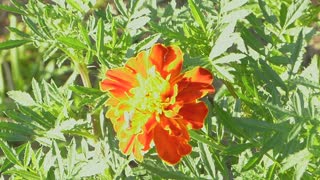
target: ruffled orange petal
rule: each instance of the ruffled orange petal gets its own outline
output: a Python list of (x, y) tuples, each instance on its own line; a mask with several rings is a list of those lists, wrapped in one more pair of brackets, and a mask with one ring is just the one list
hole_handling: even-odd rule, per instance
[(136, 57), (131, 58), (126, 62), (125, 67), (131, 70), (135, 74), (139, 73), (144, 77), (146, 77), (148, 69), (151, 67), (151, 63), (148, 59), (145, 52), (144, 51), (139, 53), (138, 54)]
[(114, 68), (116, 69), (111, 69), (107, 71), (106, 75), (106, 79), (100, 82), (100, 86), (102, 91), (108, 91), (115, 97), (121, 98), (122, 97), (126, 96), (126, 94), (130, 92), (128, 91), (135, 86), (136, 86), (137, 82), (135, 76), (132, 71), (126, 68)]
[(177, 81), (178, 87), (178, 94), (176, 98), (177, 101), (182, 101), (183, 103), (187, 103), (195, 101), (197, 99), (201, 98), (207, 94), (210, 93), (214, 93), (215, 89), (212, 85), (213, 77), (211, 73), (207, 70), (203, 68), (199, 67), (197, 67), (193, 69), (192, 70), (185, 73), (182, 78), (178, 83)]
[(189, 137), (188, 133), (186, 129), (184, 129), (181, 136), (178, 136), (170, 135), (168, 130), (163, 129), (160, 125), (157, 125), (154, 130), (154, 141), (156, 148), (157, 151), (161, 159), (162, 159), (170, 164), (175, 164), (179, 162), (182, 157), (190, 153), (192, 149), (192, 147), (188, 144), (189, 138)]
[(184, 104), (182, 108), (180, 109), (178, 114), (182, 116), (183, 117), (183, 121), (187, 126), (191, 126), (192, 129), (198, 129), (202, 128), (206, 117), (208, 113), (208, 109), (205, 103), (203, 102), (198, 102), (200, 103), (196, 103)]
[(150, 52), (149, 58), (153, 65), (155, 65), (156, 69), (161, 75), (164, 79), (170, 74), (171, 74), (171, 78), (173, 78), (179, 75), (181, 71), (182, 67), (183, 59), (183, 54), (181, 50), (176, 46), (171, 46), (165, 47), (164, 45), (160, 44), (155, 44), (152, 48)]
[(156, 125), (157, 125), (157, 121), (156, 121), (154, 116), (152, 116), (145, 125), (143, 129), (143, 133), (141, 134), (139, 134), (138, 138), (140, 142), (144, 147), (143, 150), (146, 151), (150, 149), (150, 144), (153, 138), (153, 130)]

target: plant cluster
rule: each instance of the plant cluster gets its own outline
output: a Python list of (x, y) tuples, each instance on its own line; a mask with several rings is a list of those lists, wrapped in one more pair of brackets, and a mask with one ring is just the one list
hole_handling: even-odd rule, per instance
[[(310, 44), (319, 35), (320, 19), (320, 6), (307, 0), (198, 0), (179, 1), (137, 0), (128, 1), (116, 0), (112, 1), (92, 0), (56, 0), (48, 1), (28, 0), (25, 4), (16, 0), (12, 0), (10, 5), (0, 4), (0, 10), (9, 13), (9, 20), (7, 40), (0, 43), (0, 123), (0, 178), (23, 179), (121, 179), (126, 178), (149, 179), (306, 179), (320, 179), (320, 56), (309, 52)], [(123, 154), (112, 117), (105, 114), (114, 107), (104, 105), (112, 98), (112, 94), (101, 91), (111, 89), (101, 87), (106, 73), (124, 66), (141, 51), (150, 52), (157, 42), (172, 47), (179, 47), (183, 54), (184, 63), (182, 69), (183, 73), (187, 73), (198, 66), (213, 74), (215, 93), (204, 97), (209, 91), (198, 97), (204, 102), (208, 112), (202, 128), (198, 130), (188, 130), (192, 152), (174, 166), (165, 163), (159, 158), (157, 148), (151, 148), (143, 156), (143, 161), (137, 161), (132, 154)], [(155, 75), (155, 80), (159, 80), (160, 75)]]

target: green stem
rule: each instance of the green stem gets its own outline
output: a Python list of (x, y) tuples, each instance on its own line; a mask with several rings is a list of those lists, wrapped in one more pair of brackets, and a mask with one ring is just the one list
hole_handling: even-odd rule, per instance
[[(77, 63), (79, 62), (74, 61), (76, 68), (81, 77), (84, 87), (91, 88), (92, 86), (90, 79), (88, 70), (86, 64), (82, 63)], [(95, 114), (91, 114), (91, 121), (94, 135), (98, 138), (99, 136), (100, 138), (102, 134), (100, 130), (99, 116), (98, 116)], [(92, 107), (89, 106), (89, 111), (92, 112)]]
[(81, 77), (84, 87), (90, 88), (92, 87), (91, 82), (89, 76), (88, 70), (85, 64), (81, 63), (79, 63), (75, 62), (76, 69), (77, 69)]

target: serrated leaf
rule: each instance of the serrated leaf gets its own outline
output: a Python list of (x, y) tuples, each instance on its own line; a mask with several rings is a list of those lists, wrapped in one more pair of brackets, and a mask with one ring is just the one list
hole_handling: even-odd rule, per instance
[(223, 17), (221, 21), (223, 22), (221, 23), (229, 23), (237, 21), (241, 19), (243, 19), (251, 13), (250, 11), (244, 9), (240, 9), (240, 10), (233, 11), (228, 14), (224, 16)]
[(261, 67), (260, 67), (263, 74), (268, 74), (268, 78), (273, 81), (275, 86), (279, 86), (280, 87), (284, 90), (286, 90), (286, 88), (287, 88), (285, 83), (284, 82), (276, 72), (263, 60), (261, 58), (259, 61)]
[(79, 173), (78, 173), (80, 177), (84, 177), (93, 176), (98, 174), (102, 174), (108, 166), (107, 165), (105, 162), (101, 162), (96, 160), (97, 159), (93, 159), (93, 160), (88, 161), (86, 165), (82, 167)]
[(188, 4), (192, 14), (195, 20), (205, 33), (206, 29), (206, 24), (207, 24), (204, 17), (199, 8), (194, 2), (193, 0), (188, 0)]
[(215, 175), (216, 173), (215, 168), (215, 164), (212, 157), (211, 156), (211, 151), (210, 153), (209, 148), (206, 144), (198, 143), (198, 145), (200, 149), (200, 156), (202, 160), (204, 166), (207, 172), (211, 177), (213, 180), (216, 176)]
[(287, 27), (295, 21), (300, 17), (304, 14), (303, 13), (307, 8), (310, 1), (302, 0), (296, 0), (298, 1), (293, 1), (291, 5), (288, 8), (288, 9), (286, 17), (285, 25), (283, 26)]
[(10, 148), (1, 138), (0, 141), (0, 147), (3, 152), (9, 161), (10, 160), (13, 164), (21, 166), (21, 164), (18, 158), (16, 157), (18, 157), (14, 149)]
[(36, 104), (36, 103), (33, 99), (28, 93), (20, 91), (10, 91), (7, 93), (9, 97), (18, 103), (23, 106), (35, 106)]
[(156, 33), (158, 34), (154, 34), (144, 39), (137, 44), (137, 48), (136, 49), (138, 52), (143, 50), (151, 48), (153, 44), (154, 45), (157, 42), (161, 35), (162, 34)]
[(265, 121), (253, 119), (245, 118), (234, 118), (235, 122), (237, 122), (239, 126), (243, 126), (241, 127), (245, 129), (250, 129), (253, 131), (271, 131), (282, 132), (286, 132), (286, 129), (282, 127), (278, 124), (273, 124)]
[(295, 170), (295, 179), (300, 180), (298, 179), (302, 179), (302, 177), (305, 171), (307, 170), (311, 156), (307, 156), (307, 157), (297, 163)]
[(31, 159), (32, 149), (30, 143), (31, 142), (27, 142), (24, 153), (23, 164), (24, 162), (24, 167), (27, 167), (28, 166)]
[(280, 172), (283, 172), (296, 165), (302, 161), (306, 159), (309, 159), (311, 155), (311, 154), (306, 147), (305, 149), (304, 149), (300, 151), (290, 155), (284, 160), (282, 164), (283, 164), (282, 168), (281, 168)]
[(44, 128), (48, 129), (53, 127), (51, 125), (51, 124), (44, 118), (37, 113), (31, 109), (25, 106), (19, 106), (20, 111), (25, 115), (30, 116), (32, 120), (36, 122)]
[(233, 53), (231, 53), (227, 55), (216, 59), (212, 62), (215, 64), (226, 64), (231, 62), (235, 62), (239, 63), (242, 58), (247, 57), (243, 54)]
[(182, 34), (178, 32), (173, 31), (168, 28), (163, 28), (163, 27), (159, 25), (154, 22), (150, 21), (149, 24), (154, 31), (155, 29), (155, 31), (160, 33), (170, 38), (179, 40), (184, 41), (186, 40), (186, 37)]
[(296, 77), (295, 79), (291, 79), (289, 80), (290, 84), (298, 84), (308, 87), (318, 89), (320, 89), (320, 85), (315, 82), (305, 78), (301, 77)]
[(224, 13), (235, 9), (240, 7), (245, 4), (248, 0), (232, 0), (232, 1), (227, 3), (222, 7), (221, 8), (221, 13)]
[(301, 65), (302, 61), (301, 58), (299, 61), (299, 56), (301, 52), (302, 54), (303, 40), (303, 34), (302, 30), (301, 30), (298, 36), (297, 41), (295, 44), (293, 49), (292, 50), (290, 58), (290, 61), (293, 67), (292, 69), (292, 73), (296, 74), (298, 71)]
[(8, 49), (12, 49), (13, 48), (18, 47), (32, 41), (29, 40), (10, 40), (0, 43), (0, 50)]
[(137, 18), (131, 21), (127, 24), (127, 28), (131, 30), (135, 30), (140, 28), (142, 27), (150, 21), (150, 18), (146, 16), (142, 16), (142, 17)]
[(33, 92), (36, 102), (41, 104), (43, 102), (42, 100), (42, 96), (41, 92), (40, 87), (37, 81), (33, 78), (32, 81), (32, 88)]
[(277, 24), (277, 20), (275, 15), (274, 15), (272, 11), (263, 0), (258, 0), (258, 3), (262, 13), (264, 17), (269, 23), (273, 24)]
[(91, 41), (88, 34), (89, 34), (87, 30), (82, 23), (79, 22), (78, 25), (80, 31), (83, 39), (85, 40), (87, 46), (92, 47), (91, 42)]
[(55, 156), (57, 161), (59, 173), (60, 178), (63, 179), (64, 175), (64, 169), (63, 158), (62, 158), (60, 150), (58, 145), (55, 140), (54, 142), (53, 140), (53, 153)]
[(227, 49), (232, 46), (237, 37), (233, 35), (234, 30), (236, 23), (234, 22), (230, 22), (222, 31), (221, 29), (221, 33), (217, 39), (214, 46), (213, 46), (209, 55), (209, 60), (213, 60), (214, 58), (219, 56), (223, 53), (226, 52)]
[(124, 16), (128, 17), (127, 12), (128, 12), (126, 7), (123, 1), (124, 0), (114, 0), (114, 2), (118, 11)]
[(79, 49), (77, 50), (82, 50), (87, 48), (82, 42), (77, 39), (69, 37), (60, 37), (56, 39), (58, 40), (58, 41), (70, 48)]

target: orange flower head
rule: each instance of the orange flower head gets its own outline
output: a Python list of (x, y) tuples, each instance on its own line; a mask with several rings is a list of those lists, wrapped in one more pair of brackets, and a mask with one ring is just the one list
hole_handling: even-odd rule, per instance
[(161, 159), (170, 164), (175, 164), (179, 162), (182, 157), (190, 153), (192, 148), (189, 144), (190, 137), (188, 131), (190, 129), (201, 129), (208, 112), (207, 106), (202, 102), (199, 99), (210, 93), (214, 93), (215, 89), (212, 85), (213, 77), (209, 71), (200, 67), (197, 67), (185, 73), (181, 72), (183, 60), (183, 55), (179, 47), (175, 46), (165, 46), (161, 44), (155, 44), (148, 55), (146, 52), (141, 52), (135, 57), (128, 60), (124, 67), (111, 69), (106, 72), (106, 78), (100, 82), (101, 91), (107, 91), (110, 96), (106, 103), (108, 110), (105, 116), (111, 120), (119, 140), (119, 147), (124, 154), (133, 154), (137, 160), (142, 161), (144, 152), (148, 151), (153, 143)]

